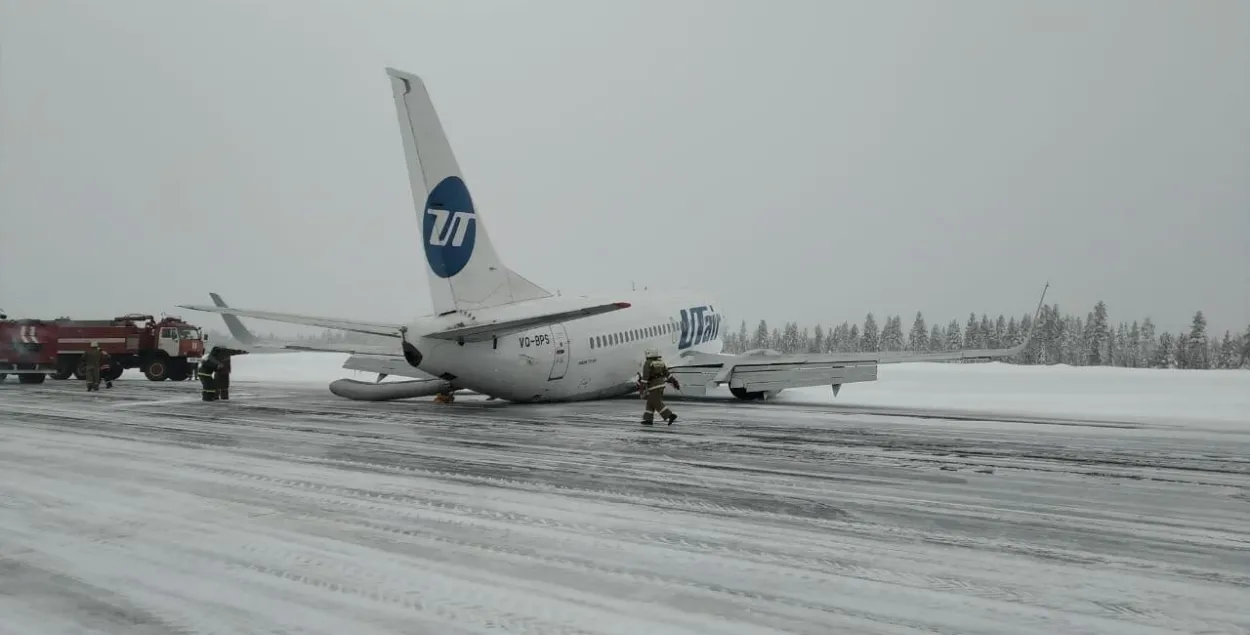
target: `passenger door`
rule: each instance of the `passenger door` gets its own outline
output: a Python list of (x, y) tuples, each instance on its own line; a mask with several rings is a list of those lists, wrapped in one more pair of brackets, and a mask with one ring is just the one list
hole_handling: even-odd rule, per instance
[(554, 356), (553, 365), (549, 377), (549, 381), (561, 379), (565, 376), (569, 365), (570, 357), (569, 346), (566, 329), (561, 322), (551, 326), (552, 344), (554, 348), (553, 358)]

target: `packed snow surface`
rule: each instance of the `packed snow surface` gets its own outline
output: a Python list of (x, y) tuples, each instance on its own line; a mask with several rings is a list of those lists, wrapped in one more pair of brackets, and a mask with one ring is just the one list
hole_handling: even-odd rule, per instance
[[(784, 390), (773, 403), (798, 404), (834, 404), (851, 407), (959, 410), (968, 413), (990, 413), (996, 416), (1046, 416), (1130, 420), (1141, 422), (1250, 425), (1250, 372), (1235, 370), (1194, 371), (1167, 369), (1131, 369), (1111, 367), (1025, 366), (993, 362), (978, 364), (915, 363), (880, 365), (878, 381), (844, 385), (836, 398), (829, 387)], [(335, 353), (282, 353), (257, 355), (241, 358), (233, 375), (234, 380), (326, 384), (340, 377), (371, 381), (376, 375), (341, 369), (348, 355)], [(732, 400), (727, 389), (713, 392), (723, 399)]]
[(361, 404), (330, 396), (324, 383), (353, 373), (337, 370), (343, 355), (253, 355), (236, 360), (231, 402), (199, 403), (196, 382), (148, 382), (132, 371), (112, 389), (88, 394), (77, 381), (0, 385), (0, 634), (105, 633), (531, 633), (626, 634), (655, 633), (1076, 634), (1243, 633), (1250, 629), (1250, 427), (1247, 404), (1250, 373), (919, 365), (882, 368), (880, 383), (847, 386), (836, 400), (825, 390), (799, 390), (764, 404), (723, 400), (673, 401), (681, 418), (673, 428), (640, 429), (638, 399), (523, 407), (466, 396), (445, 407), (426, 400)]

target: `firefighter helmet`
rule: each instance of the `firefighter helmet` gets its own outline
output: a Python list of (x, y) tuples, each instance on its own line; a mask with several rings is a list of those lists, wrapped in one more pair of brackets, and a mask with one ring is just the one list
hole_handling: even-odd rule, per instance
[(650, 359), (662, 357), (660, 353), (657, 348), (648, 348), (646, 351), (646, 358)]

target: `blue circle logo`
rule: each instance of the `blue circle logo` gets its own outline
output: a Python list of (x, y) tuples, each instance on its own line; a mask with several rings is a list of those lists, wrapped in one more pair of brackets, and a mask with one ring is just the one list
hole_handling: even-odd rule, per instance
[(476, 213), (468, 190), (460, 176), (450, 176), (441, 181), (428, 195), (422, 223), (425, 255), (431, 270), (442, 279), (455, 276), (468, 264), (474, 249), (477, 225)]

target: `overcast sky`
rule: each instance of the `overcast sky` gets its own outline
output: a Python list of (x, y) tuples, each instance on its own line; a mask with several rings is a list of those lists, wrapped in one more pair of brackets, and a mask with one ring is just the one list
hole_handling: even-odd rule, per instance
[(16, 315), (106, 317), (123, 312), (175, 310), (208, 327), (222, 329), (219, 317), (173, 309), (178, 303), (207, 303), (214, 290), (235, 306), (369, 319), (405, 319), (431, 310), (419, 237), (385, 65), (424, 76), (480, 211), (504, 262), (533, 281), (568, 294), (629, 290), (630, 285), (707, 290), (738, 321), (861, 322), (867, 311), (961, 321), (971, 312), (1021, 314), (1032, 311), (1044, 281), (1053, 284), (1047, 300), (1083, 314), (1102, 298), (1115, 322), (1152, 315), (1159, 327), (1179, 331), (1200, 308), (1218, 333), (1250, 324), (1250, 2), (1239, 0), (730, 1), (216, 0), (210, 3), (161, 0), (0, 0), (0, 307)]

